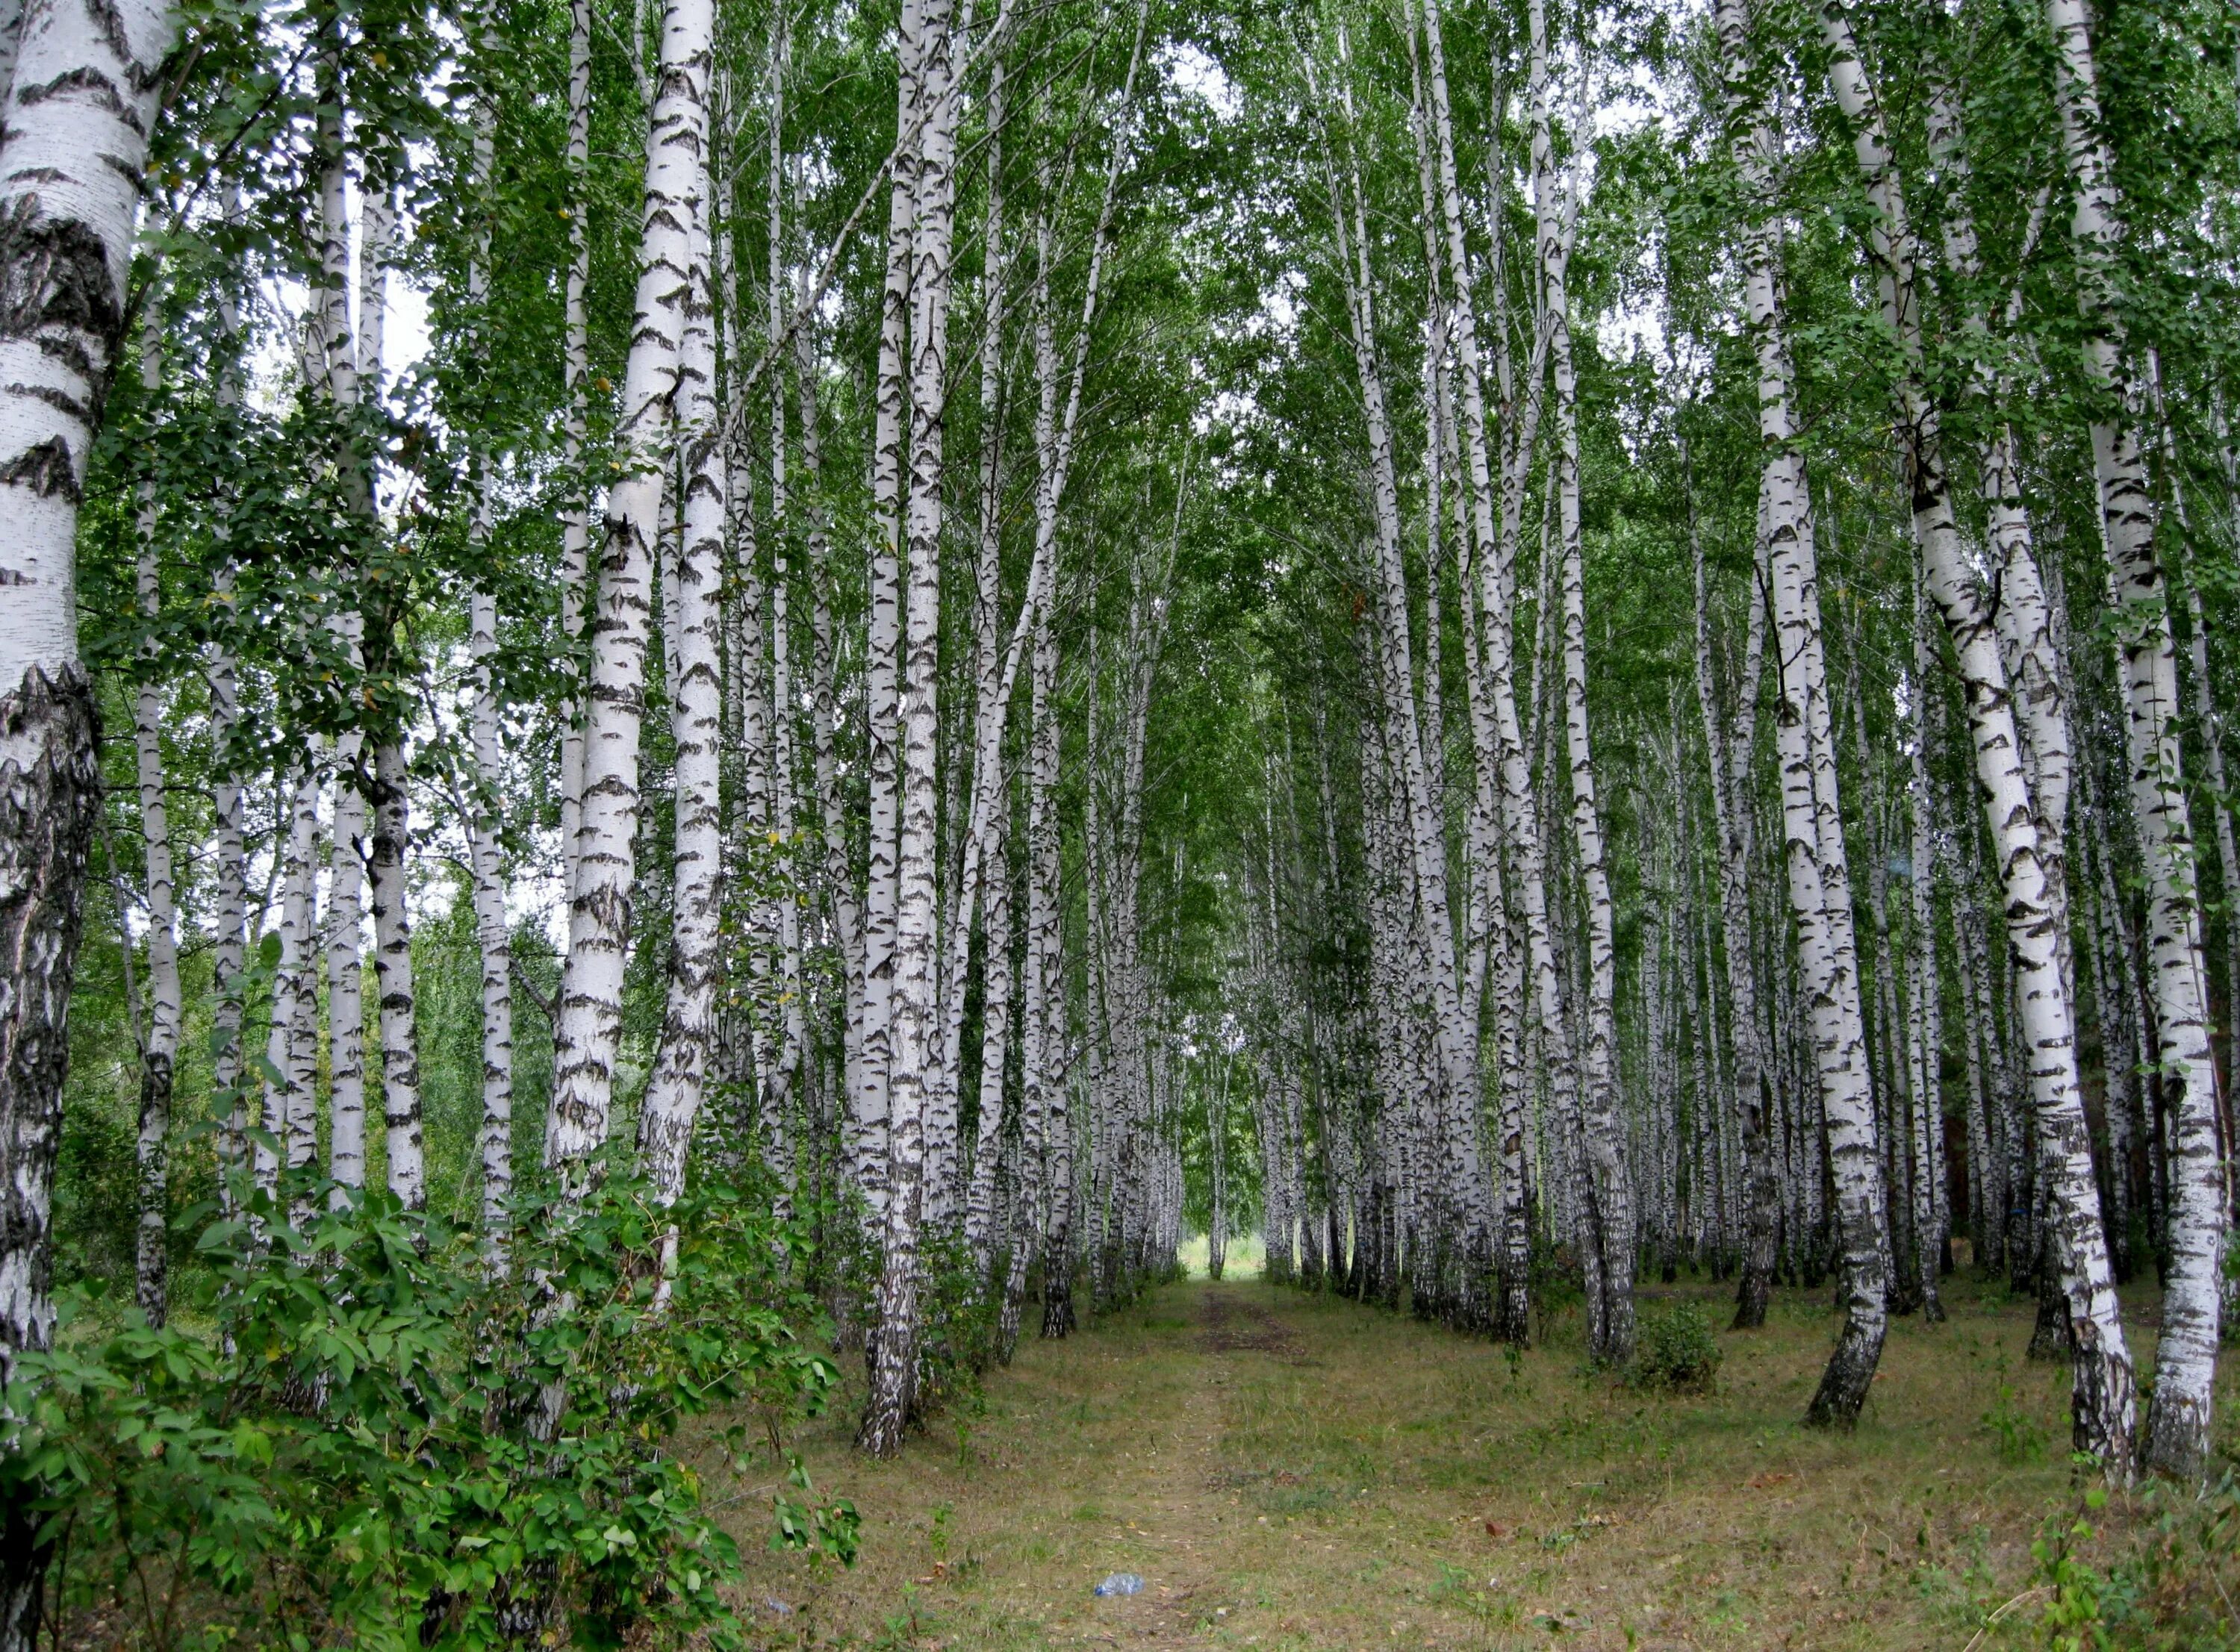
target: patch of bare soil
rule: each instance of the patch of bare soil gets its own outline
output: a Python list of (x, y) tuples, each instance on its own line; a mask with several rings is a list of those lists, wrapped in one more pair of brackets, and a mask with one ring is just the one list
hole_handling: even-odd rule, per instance
[(1200, 1292), (1198, 1348), (1205, 1353), (1259, 1352), (1297, 1364), (1308, 1364), (1305, 1344), (1292, 1329), (1257, 1304), (1212, 1286)]

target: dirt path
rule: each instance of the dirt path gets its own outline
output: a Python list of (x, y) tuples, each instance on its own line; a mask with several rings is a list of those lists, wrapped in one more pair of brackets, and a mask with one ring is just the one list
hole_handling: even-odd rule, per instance
[[(1950, 1325), (1897, 1324), (1868, 1416), (1857, 1436), (1830, 1438), (1797, 1425), (1830, 1332), (1819, 1302), (1781, 1301), (1765, 1334), (1720, 1336), (1727, 1361), (1713, 1396), (1653, 1398), (1583, 1373), (1574, 1331), (1559, 1316), (1554, 1345), (1517, 1357), (1400, 1316), (1247, 1282), (1171, 1286), (1058, 1345), (1036, 1342), (891, 1463), (868, 1462), (849, 1449), (846, 1409), (797, 1441), (822, 1495), (846, 1495), (863, 1514), (863, 1559), (846, 1573), (767, 1553), (766, 1504), (737, 1510), (753, 1573), (754, 1633), (768, 1647), (1506, 1648), (1560, 1644), (1602, 1649), (1961, 1647), (1987, 1608), (2030, 1586), (2030, 1540), (2069, 1502), (2059, 1372), (2023, 1362), (2029, 1309), (1951, 1292)], [(1093, 1586), (1115, 1571), (1146, 1580), (1134, 1598), (1097, 1599)], [(2003, 1427), (1984, 1420), (2002, 1387)]]

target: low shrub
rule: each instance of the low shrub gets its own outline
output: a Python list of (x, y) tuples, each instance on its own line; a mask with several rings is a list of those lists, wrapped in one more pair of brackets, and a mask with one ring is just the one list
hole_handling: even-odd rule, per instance
[[(210, 1225), (199, 1243), (209, 1281), (203, 1301), (162, 1330), (141, 1322), (24, 1359), (5, 1399), (0, 1495), (43, 1515), (54, 1613), (129, 1614), (135, 1643), (157, 1649), (253, 1644), (476, 1649), (531, 1641), (582, 1646), (738, 1643), (723, 1585), (737, 1575), (737, 1549), (703, 1502), (703, 1473), (745, 1474), (757, 1436), (781, 1452), (780, 1422), (823, 1407), (837, 1372), (802, 1341), (814, 1309), (788, 1282), (795, 1235), (757, 1202), (718, 1186), (660, 1210), (640, 1185), (616, 1177), (583, 1206), (524, 1210), (503, 1269), (470, 1233), (444, 1231), (377, 1190), (328, 1205), (328, 1189), (303, 1186), (253, 1196), (246, 1220)], [(854, 1558), (855, 1511), (806, 1502), (798, 1468), (777, 1502), (775, 1543)], [(744, 1418), (696, 1462), (674, 1449), (682, 1424), (721, 1405)], [(680, 1236), (673, 1283), (659, 1300), (657, 1256), (672, 1219)]]
[[(2120, 1647), (2147, 1652), (2230, 1652), (2240, 1648), (2240, 1617), (2232, 1608), (2240, 1587), (2240, 1487), (2229, 1472), (2200, 1491), (2150, 1481), (2127, 1499), (2115, 1500), (2097, 1486), (2084, 1490), (2075, 1513), (2049, 1521), (2031, 1550), (2036, 1564), (2037, 1625), (2044, 1644), (2057, 1652), (2089, 1652)], [(2088, 1458), (2077, 1465), (2086, 1473), (2095, 1467)]]
[(1637, 1353), (1630, 1376), (1636, 1386), (1664, 1392), (1710, 1393), (1723, 1356), (1710, 1320), (1696, 1304), (1683, 1302), (1666, 1307), (1652, 1307), (1641, 1313), (1637, 1330)]

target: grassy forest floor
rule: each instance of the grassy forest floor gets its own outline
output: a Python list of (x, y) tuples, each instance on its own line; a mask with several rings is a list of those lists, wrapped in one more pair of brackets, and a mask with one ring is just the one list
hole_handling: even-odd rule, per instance
[[(1896, 1320), (1872, 1400), (1856, 1435), (1829, 1436), (1798, 1423), (1836, 1327), (1823, 1293), (1781, 1292), (1763, 1332), (1718, 1334), (1725, 1363), (1708, 1396), (1650, 1395), (1583, 1372), (1578, 1310), (1557, 1317), (1523, 1356), (1401, 1316), (1246, 1281), (1172, 1284), (1058, 1344), (1033, 1342), (890, 1463), (855, 1455), (846, 1404), (795, 1439), (821, 1495), (850, 1497), (863, 1516), (862, 1558), (850, 1571), (763, 1551), (768, 1513), (741, 1505), (755, 1636), (765, 1646), (997, 1649), (1052, 1647), (1971, 1649), (2047, 1644), (2047, 1569), (2032, 1546), (2084, 1512), (2066, 1456), (2065, 1367), (2025, 1362), (2031, 1307), (1963, 1276), (1949, 1281), (1947, 1324)], [(2161, 1589), (2187, 1628), (2116, 1643), (2205, 1648), (2240, 1631), (2218, 1595), (2240, 1589), (2229, 1522), (2217, 1553)], [(2098, 1535), (2077, 1547), (2099, 1573), (2156, 1550), (2165, 1509), (2124, 1502), (2088, 1515)], [(1643, 1296), (1694, 1298), (1723, 1327), (1727, 1288), (1683, 1283)], [(2223, 1467), (2240, 1441), (2230, 1371), (2217, 1396)], [(1134, 1598), (1094, 1598), (1093, 1585), (1117, 1570), (1146, 1580)], [(2152, 1355), (2143, 1298), (2128, 1316), (2143, 1367)], [(2197, 1543), (2206, 1523), (2189, 1512), (2166, 1549)]]

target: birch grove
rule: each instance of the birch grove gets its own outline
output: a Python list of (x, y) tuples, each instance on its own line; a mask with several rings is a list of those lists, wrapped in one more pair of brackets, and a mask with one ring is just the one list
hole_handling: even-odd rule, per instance
[[(783, 1416), (843, 1409), (863, 1451), (905, 1456), (1028, 1342), (1066, 1342), (1192, 1269), (1416, 1316), (1470, 1349), (1572, 1350), (1597, 1382), (1644, 1382), (1691, 1290), (1733, 1302), (1721, 1346), (1763, 1350), (1809, 1316), (1825, 1362), (1802, 1419), (1840, 1432), (1889, 1426), (1875, 1382), (1989, 1300), (2066, 1368), (2070, 1445), (2108, 1484), (2213, 1482), (2235, 1181), (2229, 1067), (2240, 939), (2225, 732), (2240, 520), (2230, 313), (2240, 182), (2229, 21), (2172, 14), (2156, 51), (2091, 8), (1711, 4), (1639, 16), (1581, 0), (1248, 10), (905, 0), (890, 14), (742, 0), (577, 0), (563, 9), (288, 6), (251, 17), (41, 1), (1, 17), (0, 294), (0, 1376), (8, 1377), (0, 1652), (37, 1643), (70, 1462), (25, 1444), (86, 1396), (71, 1322), (151, 1338), (318, 1430), (372, 1380), (337, 1327), (391, 1297), (447, 1328), (383, 1403), (434, 1439), (472, 1389), (517, 1478), (682, 1474), (661, 1430), (751, 1390), (743, 1363), (684, 1396), (670, 1378), (743, 1329)], [(483, 1610), (520, 1639), (595, 1610), (573, 1562), (510, 1549), (427, 1616)], [(783, 1465), (784, 1540), (837, 1555), (842, 1506)], [(667, 1581), (682, 1623), (721, 1591)], [(285, 1380), (243, 1362), (296, 1336)]]

